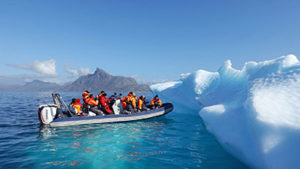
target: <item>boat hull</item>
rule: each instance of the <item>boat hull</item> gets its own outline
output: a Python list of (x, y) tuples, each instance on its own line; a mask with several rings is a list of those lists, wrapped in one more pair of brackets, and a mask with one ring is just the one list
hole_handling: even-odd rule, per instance
[(117, 115), (95, 116), (91, 117), (75, 117), (63, 118), (59, 118), (53, 121), (49, 124), (52, 127), (73, 126), (71, 125), (95, 124), (108, 123), (115, 123), (126, 122), (142, 120), (148, 119), (160, 116), (167, 114), (173, 110), (173, 105), (170, 103), (165, 103), (167, 104), (163, 104), (160, 108), (151, 110), (144, 112), (136, 113), (127, 115), (123, 114)]

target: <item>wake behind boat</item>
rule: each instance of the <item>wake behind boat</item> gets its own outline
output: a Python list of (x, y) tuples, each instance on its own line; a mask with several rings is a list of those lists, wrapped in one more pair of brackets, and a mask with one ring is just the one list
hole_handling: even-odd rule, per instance
[(38, 113), (39, 119), (41, 124), (48, 125), (52, 127), (66, 126), (86, 124), (105, 123), (114, 123), (134, 121), (143, 120), (160, 116), (167, 114), (173, 110), (173, 105), (170, 103), (166, 103), (162, 104), (159, 108), (141, 112), (129, 114), (124, 114), (126, 111), (123, 110), (120, 100), (116, 100), (112, 106), (112, 111), (113, 109), (114, 114), (110, 115), (99, 116), (95, 116), (95, 114), (89, 111), (87, 112), (87, 116), (81, 117), (83, 116), (74, 116), (73, 114), (65, 103), (61, 96), (57, 93), (52, 93), (54, 104), (44, 105), (40, 105)]

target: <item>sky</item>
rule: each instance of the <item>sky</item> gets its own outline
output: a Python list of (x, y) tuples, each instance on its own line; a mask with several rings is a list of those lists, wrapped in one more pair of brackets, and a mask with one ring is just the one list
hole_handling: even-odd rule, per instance
[(241, 69), (246, 61), (261, 61), (271, 59), (290, 54), (300, 57), (300, 1), (292, 0), (285, 1), (281, 0), (155, 0), (109, 0), (105, 1), (77, 0), (50, 0), (46, 1), (24, 0), (0, 0), (0, 85), (6, 84), (19, 84), (36, 79), (64, 83), (86, 74), (94, 72), (97, 67), (101, 68), (113, 75), (123, 75), (137, 78), (141, 82), (150, 82), (179, 79), (181, 73), (193, 72), (199, 69), (211, 71), (216, 71), (223, 65), (226, 60), (231, 60), (234, 68)]

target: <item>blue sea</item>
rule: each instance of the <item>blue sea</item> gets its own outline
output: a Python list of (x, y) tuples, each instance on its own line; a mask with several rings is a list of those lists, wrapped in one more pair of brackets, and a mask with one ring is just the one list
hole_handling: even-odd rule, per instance
[[(91, 168), (140, 169), (163, 169), (178, 168), (191, 169), (195, 168), (206, 169), (244, 169), (248, 168), (224, 150), (216, 140), (206, 129), (198, 113), (187, 110), (175, 108), (173, 112), (165, 116), (143, 121), (125, 123), (103, 124), (97, 124), (55, 128), (43, 127), (40, 126), (37, 114), (38, 108), (40, 104), (52, 103), (51, 93), (46, 92), (32, 93), (19, 93), (5, 92), (0, 94), (0, 168), (5, 169), (26, 168), (30, 169), (53, 168), (82, 168), (87, 169)], [(61, 93), (66, 102), (70, 101), (72, 97), (80, 97), (80, 93)]]

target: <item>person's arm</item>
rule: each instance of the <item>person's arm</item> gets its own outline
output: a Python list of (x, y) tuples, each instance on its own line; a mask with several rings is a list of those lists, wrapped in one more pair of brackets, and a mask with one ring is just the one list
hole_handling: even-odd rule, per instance
[(90, 99), (90, 105), (97, 106), (99, 102), (97, 101), (99, 100), (96, 101), (92, 99), (91, 101)]
[(158, 102), (160, 106), (162, 105), (162, 101), (160, 99)]
[(154, 105), (154, 100), (152, 100), (151, 103), (151, 105)]
[(123, 103), (126, 99), (126, 97), (122, 98), (120, 99)]

